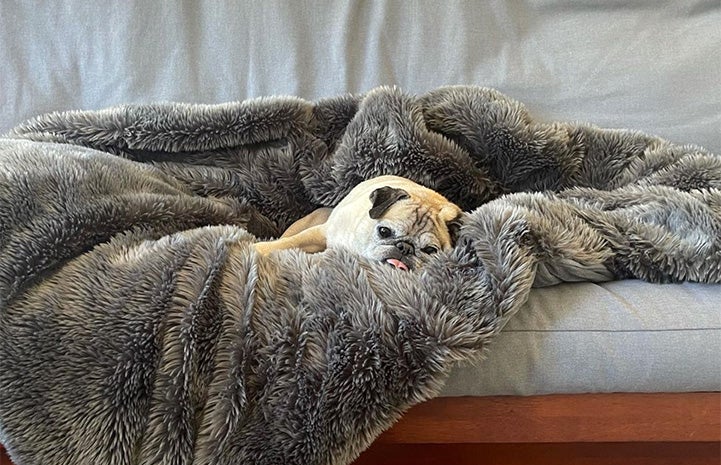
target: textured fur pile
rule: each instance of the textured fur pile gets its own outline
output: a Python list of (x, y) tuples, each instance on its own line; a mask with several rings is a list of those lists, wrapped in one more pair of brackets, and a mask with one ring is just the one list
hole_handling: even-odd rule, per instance
[[(698, 147), (682, 147), (637, 132), (599, 129), (588, 125), (534, 122), (521, 105), (488, 88), (448, 87), (415, 97), (390, 88), (314, 102), (291, 98), (273, 98), (213, 106), (166, 104), (45, 115), (20, 126), (0, 141), (0, 439), (18, 464), (347, 464), (408, 407), (437, 394), (454, 362), (480, 356), (488, 343), (525, 300), (531, 286), (568, 281), (637, 278), (658, 282), (680, 281), (721, 282), (721, 158)], [(257, 238), (276, 235), (294, 220), (322, 205), (333, 206), (359, 181), (382, 174), (401, 175), (439, 191), (468, 211), (454, 252), (436, 254), (428, 266), (407, 274), (334, 249), (311, 256), (294, 250), (259, 258), (248, 245)]]

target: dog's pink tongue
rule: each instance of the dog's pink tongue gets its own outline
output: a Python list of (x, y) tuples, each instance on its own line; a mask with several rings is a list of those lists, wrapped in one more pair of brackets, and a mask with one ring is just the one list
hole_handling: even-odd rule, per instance
[(405, 270), (403, 271), (408, 271), (408, 269), (406, 265), (401, 261), (397, 259), (391, 258), (390, 258), (386, 260), (386, 261), (394, 266), (395, 268)]

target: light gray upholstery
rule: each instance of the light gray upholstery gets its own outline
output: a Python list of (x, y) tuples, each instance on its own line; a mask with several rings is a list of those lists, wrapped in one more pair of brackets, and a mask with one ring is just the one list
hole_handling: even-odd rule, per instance
[(480, 363), (464, 364), (454, 370), (443, 392), (446, 396), (568, 393), (591, 392), (673, 392), (721, 390), (721, 286), (696, 284), (658, 285), (629, 280), (601, 284), (579, 283), (532, 290), (528, 302), (513, 318), (490, 346), (487, 359)]
[(721, 94), (719, 90), (721, 35), (721, 6), (717, 0), (606, 2), (568, 0), (502, 1), (315, 1), (183, 1), (173, 2), (68, 0), (60, 3), (0, 2), (0, 134), (35, 114), (54, 110), (97, 109), (121, 103), (165, 100), (216, 103), (282, 93), (312, 99), (348, 92), (362, 92), (383, 84), (398, 84), (404, 91), (421, 93), (446, 84), (474, 84), (492, 87), (525, 103), (534, 114), (549, 119), (586, 121), (604, 127), (633, 128), (681, 143), (696, 143), (715, 153), (721, 152)]

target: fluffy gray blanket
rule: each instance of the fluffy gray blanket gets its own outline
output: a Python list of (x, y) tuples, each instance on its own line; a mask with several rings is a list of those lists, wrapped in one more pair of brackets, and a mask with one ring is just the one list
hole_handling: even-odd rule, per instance
[[(490, 89), (448, 86), (417, 97), (389, 88), (314, 102), (293, 98), (270, 98), (215, 106), (164, 104), (46, 115), (25, 123), (0, 140), (0, 437), (17, 464), (348, 464), (410, 406), (436, 395), (454, 362), (481, 356), (489, 340), (524, 302), (531, 287), (564, 281), (639, 278), (656, 282), (680, 281), (721, 282), (721, 158), (698, 147), (683, 147), (636, 132), (572, 124), (535, 122), (520, 104)], [(383, 174), (401, 175), (435, 189), (468, 211), (455, 249), (415, 272), (401, 272), (334, 249), (310, 256), (294, 250), (259, 258), (249, 245), (258, 237), (275, 236), (294, 220), (321, 205), (334, 206), (358, 181)]]

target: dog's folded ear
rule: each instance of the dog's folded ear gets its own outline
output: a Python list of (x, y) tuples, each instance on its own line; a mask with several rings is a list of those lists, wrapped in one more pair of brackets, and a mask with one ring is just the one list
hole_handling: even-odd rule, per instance
[(462, 224), (462, 215), (459, 214), (456, 218), (446, 222), (446, 226), (447, 226), (452, 246), (455, 246), (458, 240), (459, 235)]
[(463, 218), (463, 213), (458, 206), (452, 203), (448, 203), (439, 211), (439, 218), (444, 221), (448, 230), (452, 245), (456, 244), (458, 237), (459, 231), (461, 227)]
[(409, 198), (409, 194), (405, 190), (388, 186), (384, 186), (374, 190), (369, 197), (372, 203), (372, 207), (369, 212), (370, 219), (378, 219), (396, 202), (403, 199)]

